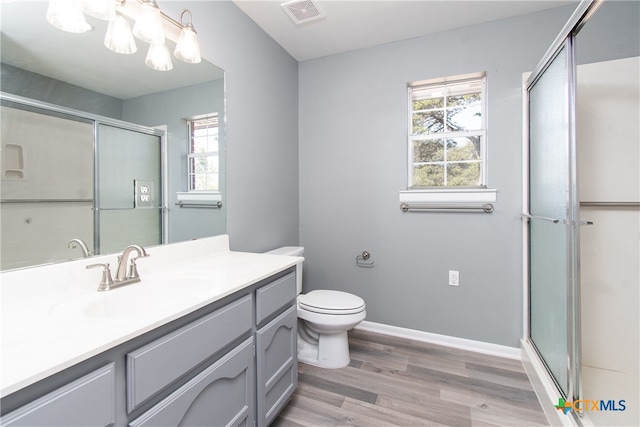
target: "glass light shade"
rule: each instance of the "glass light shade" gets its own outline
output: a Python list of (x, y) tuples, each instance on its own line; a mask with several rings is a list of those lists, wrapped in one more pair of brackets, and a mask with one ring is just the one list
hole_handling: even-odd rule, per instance
[(92, 16), (96, 18), (109, 21), (115, 18), (116, 10), (114, 0), (80, 0), (79, 5), (82, 11), (88, 15)]
[(127, 19), (119, 13), (115, 14), (113, 19), (109, 21), (109, 22), (104, 41), (105, 46), (112, 51), (123, 54), (134, 54), (137, 50), (134, 38), (132, 34), (130, 25)]
[(47, 21), (55, 27), (64, 31), (74, 33), (82, 33), (93, 30), (93, 27), (86, 22), (84, 15), (80, 9), (76, 5), (74, 0), (51, 0), (49, 4), (46, 17)]
[(157, 43), (164, 42), (164, 34), (160, 10), (155, 1), (156, 0), (145, 0), (140, 9), (140, 13), (133, 27), (133, 35), (142, 41), (152, 44)]
[(175, 57), (180, 60), (187, 63), (197, 63), (201, 62), (200, 48), (195, 30), (190, 23), (181, 30), (174, 53)]
[(160, 43), (152, 43), (149, 48), (146, 58), (146, 65), (153, 69), (161, 71), (167, 71), (173, 68), (169, 51), (164, 42)]

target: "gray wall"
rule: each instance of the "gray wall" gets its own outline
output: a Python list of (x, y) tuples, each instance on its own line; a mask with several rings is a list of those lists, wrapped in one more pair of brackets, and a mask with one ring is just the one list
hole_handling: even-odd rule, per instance
[[(533, 69), (571, 14), (573, 8), (560, 8), (525, 16), (508, 19), (300, 63), (300, 242), (305, 248), (304, 292), (320, 288), (345, 290), (361, 296), (367, 303), (367, 320), (405, 328), (517, 347), (522, 334), (522, 225), (520, 217), (522, 202), (521, 156), (522, 138), (522, 73)], [(494, 214), (466, 213), (402, 213), (399, 208), (398, 191), (407, 187), (407, 86), (408, 82), (482, 71), (487, 71), (488, 86), (488, 186), (498, 190)], [(364, 250), (370, 251), (375, 268), (357, 268), (354, 258)], [(448, 270), (460, 271), (460, 287), (448, 287)]]
[(6, 64), (1, 62), (0, 89), (5, 92), (81, 111), (117, 119), (121, 119), (122, 109), (122, 100), (51, 78)]
[[(188, 135), (186, 118), (217, 112), (221, 121), (224, 116), (224, 79), (219, 79), (214, 81), (140, 97), (128, 99), (123, 102), (123, 120), (150, 126), (166, 124), (168, 133), (168, 169), (167, 173), (169, 225), (169, 243), (222, 234), (226, 233), (226, 207), (223, 199), (223, 209), (181, 208), (174, 205), (177, 201), (176, 192), (188, 191), (187, 174)], [(225, 195), (225, 151), (220, 154), (220, 189)], [(220, 147), (224, 147), (224, 124), (220, 124), (221, 130), (219, 139)]]
[(298, 63), (230, 1), (161, 2), (160, 6), (172, 16), (179, 16), (180, 9), (189, 8), (193, 15), (193, 24), (199, 34), (202, 56), (225, 70), (226, 97), (227, 179), (227, 230), (232, 250), (261, 252), (278, 246), (298, 244)]

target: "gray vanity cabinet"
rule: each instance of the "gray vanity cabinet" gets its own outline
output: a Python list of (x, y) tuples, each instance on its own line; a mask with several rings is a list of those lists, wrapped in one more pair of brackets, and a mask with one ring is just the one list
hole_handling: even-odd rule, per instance
[(253, 340), (249, 339), (208, 367), (191, 380), (137, 419), (130, 423), (129, 427), (166, 427), (183, 425), (188, 426), (253, 426), (255, 410), (253, 357), (254, 353)]
[(268, 426), (284, 407), (297, 386), (297, 341), (296, 282), (295, 269), (291, 267), (166, 324), (125, 342), (3, 398), (1, 426), (71, 427), (76, 426), (156, 427), (171, 426)]
[(8, 427), (32, 427), (36, 426), (69, 427), (109, 426), (115, 424), (115, 368), (113, 362), (64, 386), (14, 411), (0, 419), (0, 425)]
[(248, 335), (252, 329), (252, 320), (253, 302), (251, 295), (247, 295), (163, 337), (127, 354), (127, 408), (130, 413), (141, 404), (198, 365), (227, 347), (244, 335)]
[(257, 394), (258, 426), (266, 426), (270, 424), (287, 403), (297, 386), (297, 349), (296, 345), (297, 335), (297, 312), (296, 306), (291, 306), (287, 310), (256, 333), (257, 371)]
[(256, 338), (257, 388), (257, 425), (262, 427), (270, 424), (284, 407), (295, 390), (297, 386), (297, 308), (295, 304), (296, 292), (296, 275), (292, 273), (271, 282), (256, 290), (256, 321), (257, 325)]

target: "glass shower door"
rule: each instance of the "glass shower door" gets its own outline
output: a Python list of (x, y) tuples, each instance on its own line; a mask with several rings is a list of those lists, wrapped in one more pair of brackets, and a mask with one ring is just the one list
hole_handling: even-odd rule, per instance
[(571, 394), (568, 356), (571, 352), (572, 333), (570, 327), (572, 323), (571, 299), (572, 263), (572, 214), (571, 201), (575, 183), (571, 178), (571, 116), (570, 103), (572, 95), (570, 83), (570, 45), (568, 40), (547, 68), (529, 87), (529, 226), (530, 334), (531, 340), (566, 398)]
[(95, 219), (96, 239), (99, 253), (121, 252), (129, 244), (139, 244), (145, 246), (153, 246), (163, 243), (163, 219), (162, 142), (160, 136), (123, 128), (98, 123), (98, 169), (98, 174), (96, 195), (98, 204), (98, 214)]

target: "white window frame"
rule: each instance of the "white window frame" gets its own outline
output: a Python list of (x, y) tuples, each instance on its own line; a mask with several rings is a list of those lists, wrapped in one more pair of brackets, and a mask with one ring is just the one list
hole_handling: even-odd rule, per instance
[[(487, 188), (488, 176), (488, 138), (487, 134), (488, 122), (487, 107), (488, 103), (487, 96), (487, 77), (485, 72), (481, 72), (436, 79), (412, 82), (407, 85), (408, 103), (407, 115), (408, 119), (407, 138), (407, 190), (400, 190), (400, 203), (431, 203), (435, 204), (448, 203), (495, 203), (497, 190)], [(416, 136), (412, 135), (413, 117), (412, 88), (423, 88), (427, 86), (441, 86), (479, 79), (482, 83), (481, 101), (482, 99), (481, 114), (483, 123), (480, 130), (475, 130), (467, 132), (445, 132), (434, 134)], [(481, 137), (481, 147), (480, 152), (481, 158), (480, 185), (467, 187), (457, 186), (414, 187), (412, 182), (413, 178), (413, 142), (417, 140), (451, 138), (468, 136), (477, 135)]]
[(217, 157), (218, 161), (218, 183), (219, 181), (219, 172), (220, 164), (219, 166), (220, 155), (219, 150), (210, 152), (196, 153), (192, 151), (194, 136), (193, 127), (195, 123), (200, 121), (216, 119), (215, 127), (219, 129), (219, 117), (217, 113), (210, 114), (197, 116), (186, 119), (187, 123), (188, 146), (187, 155), (187, 169), (188, 193), (219, 193), (219, 184), (217, 190), (199, 190), (194, 188), (194, 178), (195, 174), (191, 167), (192, 160), (204, 157)]

